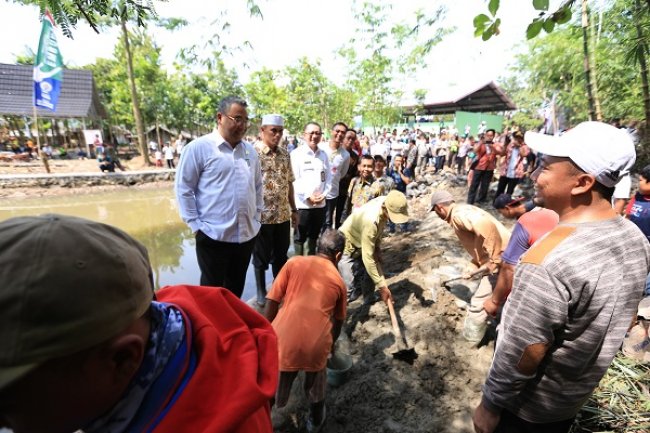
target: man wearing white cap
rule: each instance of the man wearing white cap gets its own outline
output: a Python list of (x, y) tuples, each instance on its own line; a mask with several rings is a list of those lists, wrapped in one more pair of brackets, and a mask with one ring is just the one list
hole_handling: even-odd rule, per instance
[(261, 228), (256, 240), (253, 252), (253, 260), (257, 289), (257, 304), (263, 307), (266, 297), (266, 290), (265, 271), (271, 263), (274, 279), (286, 262), (290, 239), (290, 220), (295, 226), (297, 222), (297, 211), (294, 200), (293, 184), (294, 178), (291, 168), (289, 153), (279, 145), (283, 135), (284, 118), (276, 113), (263, 116), (260, 131), (261, 140), (256, 147), (260, 161), (262, 175), (264, 196), (264, 209), (262, 213)]
[(502, 328), (491, 367), (483, 391), (483, 399), (473, 415), (476, 432), (528, 431), (561, 433), (569, 430), (577, 413), (598, 384), (619, 349), (642, 296), (650, 266), (650, 244), (635, 225), (616, 214), (610, 203), (615, 184), (631, 169), (636, 157), (633, 142), (626, 133), (602, 122), (584, 122), (559, 137), (527, 132), (524, 140), (532, 149), (543, 154), (540, 167), (533, 173), (537, 202), (559, 214), (560, 222), (556, 228), (533, 245), (521, 258), (515, 272), (513, 288), (503, 310)]

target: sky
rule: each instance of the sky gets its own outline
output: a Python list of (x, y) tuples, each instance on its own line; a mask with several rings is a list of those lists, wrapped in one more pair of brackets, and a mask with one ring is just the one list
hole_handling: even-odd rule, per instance
[[(162, 56), (165, 67), (171, 70), (176, 55), (181, 48), (203, 43), (220, 28), (212, 23), (226, 10), (226, 19), (231, 25), (230, 31), (222, 33), (222, 40), (232, 47), (243, 47), (224, 59), (227, 65), (236, 68), (241, 81), (245, 83), (252, 72), (262, 68), (281, 69), (303, 56), (320, 61), (324, 73), (336, 83), (343, 84), (347, 67), (336, 51), (354, 35), (356, 25), (350, 0), (258, 0), (264, 19), (249, 17), (244, 0), (171, 0), (167, 2), (154, 1), (158, 14), (163, 17), (183, 17), (191, 23), (185, 28), (175, 33), (153, 27), (148, 30), (163, 50)], [(394, 0), (390, 18), (396, 21), (408, 18), (418, 8), (431, 8), (431, 4), (446, 4), (448, 9), (443, 25), (457, 27), (456, 31), (433, 49), (428, 58), (428, 66), (417, 71), (415, 77), (399, 84), (406, 95), (417, 89), (429, 89), (431, 95), (449, 90), (453, 86), (470, 90), (506, 74), (515, 54), (525, 40), (525, 28), (535, 15), (530, 0), (502, 0), (500, 15), (502, 19), (501, 34), (486, 42), (474, 37), (472, 20), (476, 14), (487, 12), (487, 2), (483, 0)], [(24, 53), (27, 46), (36, 52), (40, 30), (39, 16), (37, 7), (19, 5), (0, 0), (0, 14), (3, 18), (3, 34), (0, 46), (0, 62), (13, 63), (17, 54)], [(94, 62), (97, 57), (110, 58), (119, 35), (117, 28), (105, 29), (98, 35), (82, 22), (73, 32), (74, 39), (68, 39), (59, 30), (58, 39), (65, 64), (80, 66)], [(250, 41), (252, 48), (243, 46), (243, 41)]]

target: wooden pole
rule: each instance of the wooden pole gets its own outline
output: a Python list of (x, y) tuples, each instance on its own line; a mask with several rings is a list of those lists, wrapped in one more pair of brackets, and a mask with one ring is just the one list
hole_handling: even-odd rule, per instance
[(37, 110), (36, 106), (34, 104), (33, 109), (34, 119), (36, 127), (36, 138), (37, 152), (43, 163), (47, 173), (51, 173), (46, 153), (41, 152), (40, 141), (40, 132), (38, 123)]

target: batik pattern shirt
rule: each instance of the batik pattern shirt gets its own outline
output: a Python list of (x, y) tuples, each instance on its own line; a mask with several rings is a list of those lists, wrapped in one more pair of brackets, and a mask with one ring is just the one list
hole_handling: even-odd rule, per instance
[(385, 195), (383, 184), (376, 182), (372, 176), (366, 180), (360, 177), (356, 177), (352, 182), (348, 194), (350, 198), (349, 205), (349, 209), (347, 209), (347, 214), (350, 214), (371, 200), (382, 195)]
[(288, 197), (290, 184), (294, 181), (294, 177), (290, 161), (289, 153), (279, 146), (273, 151), (261, 141), (256, 146), (259, 157), (262, 175), (264, 199), (264, 208), (261, 221), (262, 224), (276, 224), (283, 223), (291, 219), (291, 209)]

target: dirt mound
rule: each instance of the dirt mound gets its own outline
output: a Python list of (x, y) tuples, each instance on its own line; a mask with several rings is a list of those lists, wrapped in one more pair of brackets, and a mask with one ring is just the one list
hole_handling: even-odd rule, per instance
[[(383, 243), (384, 268), (395, 302), (395, 307), (409, 346), (415, 348), (418, 356), (413, 365), (394, 359), (391, 354), (398, 350), (386, 305), (380, 301), (366, 306), (359, 300), (349, 305), (344, 337), (338, 342), (338, 349), (352, 355), (354, 364), (348, 375), (348, 382), (337, 388), (329, 387), (327, 397), (327, 421), (323, 432), (473, 432), (471, 416), (480, 399), (480, 388), (485, 378), (493, 352), (492, 344), (477, 349), (463, 340), (460, 334), (464, 312), (457, 306), (454, 298), (441, 288), (440, 281), (463, 271), (470, 257), (464, 252), (451, 228), (434, 214), (427, 212), (427, 196), (411, 201), (410, 210), (413, 220), (411, 232), (387, 237)], [(304, 431), (306, 408), (300, 381), (296, 382), (289, 405), (273, 413), (275, 430), (284, 433)], [(457, 195), (465, 194), (459, 187)]]

